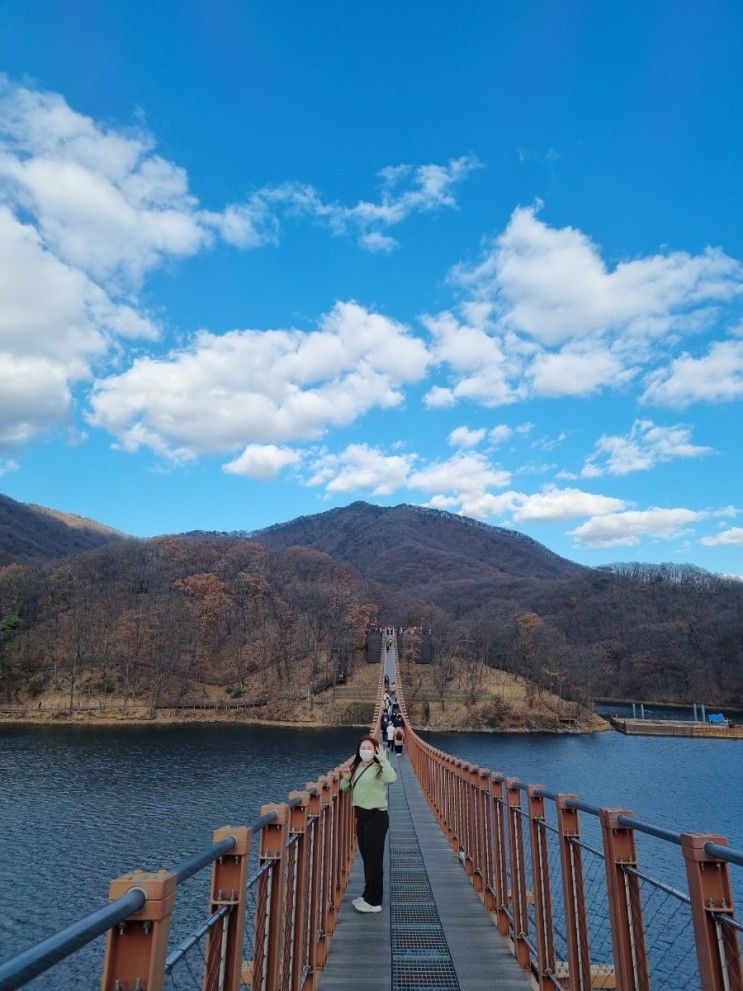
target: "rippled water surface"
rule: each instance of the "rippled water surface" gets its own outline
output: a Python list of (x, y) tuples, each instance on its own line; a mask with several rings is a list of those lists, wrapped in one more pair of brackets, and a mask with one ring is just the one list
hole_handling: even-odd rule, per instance
[[(0, 738), (0, 961), (106, 903), (109, 880), (133, 868), (152, 870), (171, 867), (210, 845), (214, 828), (252, 822), (263, 803), (285, 800), (289, 790), (300, 788), (348, 756), (360, 732), (352, 729), (302, 731), (255, 727), (190, 725), (165, 728), (1, 728)], [(70, 962), (59, 966), (29, 986), (34, 988), (97, 987), (103, 948), (100, 940)], [(209, 870), (204, 870), (179, 891), (175, 934), (201, 917), (206, 903)]]
[[(348, 756), (359, 732), (352, 729), (312, 731), (204, 725), (166, 728), (0, 728), (0, 960), (105, 903), (109, 879), (135, 867), (150, 870), (171, 867), (209, 845), (214, 827), (251, 822), (264, 802), (279, 801)], [(634, 808), (638, 817), (672, 829), (713, 831), (728, 836), (734, 846), (743, 847), (743, 743), (732, 741), (625, 737), (612, 732), (587, 736), (448, 734), (429, 734), (430, 741), (455, 755), (558, 791), (574, 791), (590, 803)], [(100, 940), (82, 954), (33, 983), (32, 988), (95, 988), (99, 979), (102, 950)], [(208, 870), (179, 890), (175, 935), (187, 931), (202, 917), (207, 897)], [(653, 863), (669, 877), (678, 879), (677, 847), (654, 855)]]

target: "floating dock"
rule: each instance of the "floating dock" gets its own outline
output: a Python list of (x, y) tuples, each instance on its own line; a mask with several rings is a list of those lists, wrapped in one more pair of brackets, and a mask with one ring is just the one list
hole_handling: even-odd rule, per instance
[(726, 723), (721, 725), (707, 723), (677, 720), (670, 720), (636, 719), (611, 716), (609, 720), (613, 728), (627, 735), (658, 736), (677, 736), (701, 738), (732, 739), (743, 739), (743, 725), (739, 724), (730, 726)]

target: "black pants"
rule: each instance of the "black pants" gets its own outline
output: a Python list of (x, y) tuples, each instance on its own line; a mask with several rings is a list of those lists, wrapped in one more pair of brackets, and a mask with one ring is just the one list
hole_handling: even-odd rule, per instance
[(364, 867), (364, 875), (365, 885), (362, 897), (370, 905), (381, 905), (383, 893), (383, 863), (385, 839), (389, 826), (389, 818), (386, 810), (373, 809), (371, 810), (355, 807), (357, 840)]

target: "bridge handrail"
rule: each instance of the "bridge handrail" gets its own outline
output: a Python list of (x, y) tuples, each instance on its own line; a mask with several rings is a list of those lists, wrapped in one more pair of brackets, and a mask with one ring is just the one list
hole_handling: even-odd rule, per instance
[(144, 907), (147, 894), (140, 888), (134, 887), (122, 896), (29, 948), (6, 962), (0, 965), (0, 991), (13, 991), (44, 972)]
[[(741, 920), (736, 916), (729, 865), (743, 866), (743, 851), (728, 848), (726, 838), (708, 834), (680, 833), (637, 819), (630, 809), (599, 808), (572, 794), (556, 792), (451, 756), (422, 739), (413, 729), (404, 698), (404, 680), (397, 669), (397, 697), (406, 723), (405, 746), (429, 804), (471, 881), (518, 962), (539, 989), (586, 991), (591, 988), (621, 988), (625, 991), (650, 991), (651, 987), (687, 986), (686, 977), (698, 981), (703, 991), (743, 991), (743, 964), (740, 953)], [(635, 837), (637, 832), (682, 848), (688, 895), (639, 869)], [(603, 842), (592, 846), (580, 838), (579, 812), (597, 820)]]
[[(146, 891), (135, 885), (121, 896), (22, 952), (4, 963), (0, 964), (0, 991), (13, 991), (49, 969), (129, 917), (142, 910), (147, 900)], [(205, 867), (235, 848), (236, 837), (228, 835), (218, 843), (182, 862), (171, 870), (179, 884), (192, 877)], [(276, 813), (272, 812), (257, 819), (249, 828), (254, 835), (276, 820)]]

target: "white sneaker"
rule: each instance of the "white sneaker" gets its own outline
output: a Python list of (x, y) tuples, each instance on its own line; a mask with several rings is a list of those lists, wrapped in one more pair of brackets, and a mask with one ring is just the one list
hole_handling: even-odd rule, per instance
[(364, 913), (378, 913), (382, 911), (382, 905), (374, 906), (370, 905), (362, 898), (352, 902), (357, 911)]
[(365, 904), (365, 900), (360, 896), (352, 900), (352, 904), (356, 909), (361, 904)]

